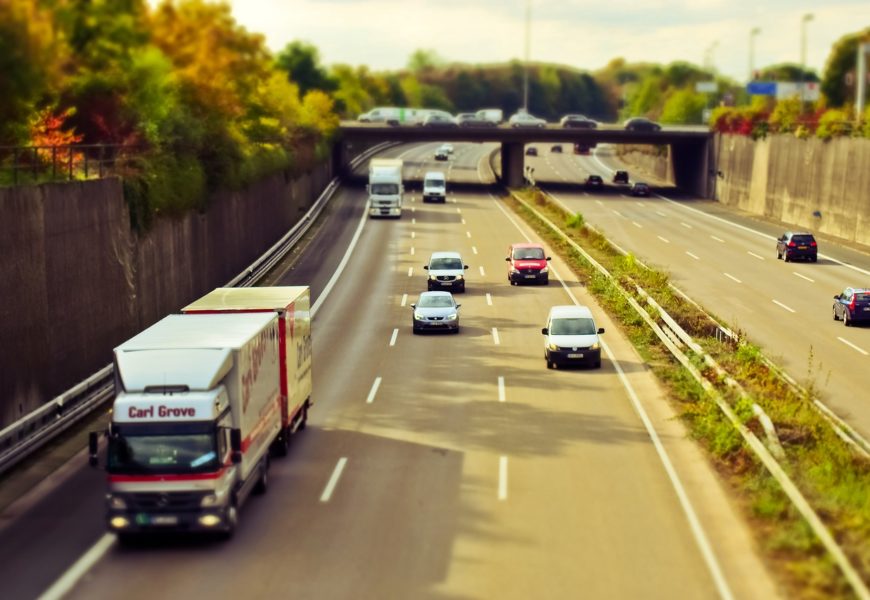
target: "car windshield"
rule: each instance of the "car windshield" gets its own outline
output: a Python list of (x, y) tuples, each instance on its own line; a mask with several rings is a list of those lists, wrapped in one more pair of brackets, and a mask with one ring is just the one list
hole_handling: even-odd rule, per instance
[(792, 237), (792, 241), (797, 244), (809, 244), (815, 240), (812, 236), (804, 235), (796, 235)]
[(147, 428), (132, 427), (118, 428), (109, 439), (107, 469), (114, 473), (186, 473), (215, 471), (219, 466), (215, 431), (209, 424), (192, 431), (189, 427), (161, 431)]
[(425, 308), (444, 308), (453, 307), (454, 303), (451, 297), (447, 295), (424, 295), (419, 298), (418, 307)]
[(550, 328), (550, 334), (555, 335), (588, 335), (596, 333), (594, 323), (591, 318), (561, 318), (552, 320)]
[(377, 195), (393, 195), (398, 194), (399, 188), (397, 184), (391, 183), (375, 183), (371, 185), (371, 193)]
[(545, 258), (545, 255), (543, 249), (537, 248), (516, 248), (513, 253), (513, 259), (525, 259), (530, 260), (534, 259), (541, 260)]
[(458, 258), (436, 258), (431, 260), (429, 266), (430, 270), (458, 270), (463, 268), (462, 261)]

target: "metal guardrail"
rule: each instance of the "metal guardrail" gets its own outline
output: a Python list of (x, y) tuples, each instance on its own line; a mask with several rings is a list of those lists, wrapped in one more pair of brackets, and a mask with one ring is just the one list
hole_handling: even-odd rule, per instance
[(101, 178), (116, 174), (125, 161), (141, 153), (146, 147), (115, 144), (69, 144), (71, 145), (0, 146), (0, 184), (10, 184), (31, 183), (47, 181), (68, 181)]
[[(42, 406), (21, 418), (0, 431), (0, 476), (73, 425), (114, 397), (113, 365), (110, 364)], [(248, 287), (254, 285), (292, 249), (313, 224), (339, 186), (339, 177), (334, 177), (304, 216), (275, 244), (262, 256), (226, 284), (226, 287)], [(350, 167), (354, 168), (374, 154), (396, 144), (383, 143), (366, 150), (350, 162)]]

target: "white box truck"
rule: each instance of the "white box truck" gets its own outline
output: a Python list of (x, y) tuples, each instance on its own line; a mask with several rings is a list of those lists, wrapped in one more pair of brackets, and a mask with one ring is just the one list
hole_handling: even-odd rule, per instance
[[(240, 508), (253, 491), (265, 492), (268, 483), (269, 451), (282, 431), (280, 319), (276, 311), (242, 314), (185, 314), (168, 316), (114, 349), (116, 395), (108, 435), (106, 467), (108, 475), (107, 526), (123, 540), (139, 534), (162, 531), (215, 531), (230, 536), (236, 527)], [(90, 463), (97, 465), (98, 434), (90, 434)]]
[(310, 301), (310, 289), (306, 286), (273, 286), (271, 287), (217, 288), (182, 309), (182, 313), (191, 314), (239, 313), (254, 312), (275, 312), (279, 318), (279, 344), (282, 428), (273, 450), (279, 455), (286, 455), (291, 436), (294, 432), (305, 428), (309, 409), (312, 405), (312, 378), (311, 363), (312, 353)]
[(402, 211), (402, 200), (404, 188), (402, 179), (403, 167), (403, 159), (393, 158), (372, 158), (369, 164), (369, 181), (367, 188), (369, 199), (369, 216), (384, 216), (401, 217)]
[(446, 202), (446, 177), (444, 173), (440, 171), (430, 171), (425, 174), (423, 182), (423, 192), (422, 196), (423, 202)]

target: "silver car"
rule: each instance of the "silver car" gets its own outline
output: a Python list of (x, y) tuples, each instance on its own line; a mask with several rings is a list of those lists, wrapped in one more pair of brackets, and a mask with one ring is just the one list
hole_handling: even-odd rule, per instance
[(456, 303), (451, 293), (442, 291), (422, 292), (417, 302), (410, 305), (413, 311), (412, 326), (414, 335), (425, 330), (441, 330), (459, 333), (459, 311), (460, 305)]

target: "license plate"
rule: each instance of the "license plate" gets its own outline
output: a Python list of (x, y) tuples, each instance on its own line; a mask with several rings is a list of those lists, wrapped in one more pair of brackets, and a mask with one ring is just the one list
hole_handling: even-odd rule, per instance
[(569, 358), (583, 358), (585, 354), (581, 353), (570, 353), (566, 356)]
[(805, 246), (798, 246), (798, 249), (803, 250), (805, 250), (809, 247)]
[(178, 517), (174, 515), (155, 515), (151, 517), (151, 524), (157, 526), (169, 526), (178, 524)]
[(389, 213), (389, 210), (383, 209), (381, 209), (380, 213), (383, 215), (385, 215)]
[(870, 311), (870, 306), (868, 306), (863, 308), (864, 311)]
[(534, 279), (537, 277), (534, 275), (525, 275), (525, 278), (528, 279)]
[(452, 286), (453, 284), (453, 282), (441, 282), (441, 285), (444, 286)]

